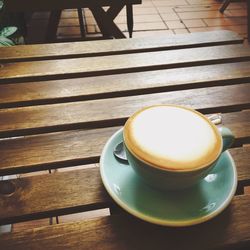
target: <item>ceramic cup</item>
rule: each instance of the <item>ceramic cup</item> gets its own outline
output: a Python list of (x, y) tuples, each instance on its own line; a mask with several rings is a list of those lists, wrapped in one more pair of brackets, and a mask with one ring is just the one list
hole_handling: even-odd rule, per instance
[(195, 184), (207, 175), (210, 170), (214, 167), (222, 152), (229, 148), (233, 142), (234, 138), (233, 134), (228, 128), (224, 127), (217, 128), (207, 117), (195, 110), (186, 107), (171, 105), (157, 105), (144, 108), (138, 111), (129, 118), (125, 124), (123, 132), (123, 138), (127, 157), (129, 163), (137, 174), (148, 184), (156, 188), (167, 190), (181, 189), (189, 187)]

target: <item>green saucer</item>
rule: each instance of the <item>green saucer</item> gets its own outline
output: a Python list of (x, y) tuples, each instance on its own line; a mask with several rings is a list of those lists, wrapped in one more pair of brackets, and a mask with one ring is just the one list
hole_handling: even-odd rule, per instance
[(133, 215), (143, 220), (156, 224), (170, 226), (186, 226), (198, 224), (206, 221), (214, 217), (223, 211), (229, 204), (235, 193), (237, 185), (237, 176), (235, 164), (229, 152), (227, 151), (223, 153), (214, 169), (199, 183), (191, 188), (180, 191), (161, 191), (147, 186), (126, 162), (119, 161), (113, 154), (113, 149), (118, 143), (122, 141), (122, 128), (109, 139), (104, 148), (101, 156), (100, 163), (101, 178), (106, 189), (115, 202), (128, 212)]

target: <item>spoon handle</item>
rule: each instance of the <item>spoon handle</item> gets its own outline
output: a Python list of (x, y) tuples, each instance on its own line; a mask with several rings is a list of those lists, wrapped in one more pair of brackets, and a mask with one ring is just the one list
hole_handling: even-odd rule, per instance
[(216, 125), (223, 123), (222, 122), (222, 118), (221, 114), (213, 114), (209, 116), (208, 115), (208, 119), (213, 123)]

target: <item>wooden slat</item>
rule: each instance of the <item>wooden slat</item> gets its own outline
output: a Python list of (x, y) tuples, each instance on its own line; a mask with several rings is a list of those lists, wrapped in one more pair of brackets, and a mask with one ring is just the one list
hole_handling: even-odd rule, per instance
[(31, 177), (21, 178), (9, 181), (4, 181), (0, 184), (3, 186), (11, 182), (15, 187), (16, 190), (10, 195), (5, 196), (1, 194), (0, 205), (0, 224), (4, 224), (36, 218), (43, 218), (55, 215), (65, 214), (82, 211), (107, 207), (111, 201), (103, 187), (99, 172), (99, 168), (88, 168), (84, 170), (77, 170)]
[(250, 129), (250, 123), (249, 125), (250, 119), (250, 110), (245, 110), (241, 112), (237, 112), (222, 114), (222, 123), (226, 126), (230, 127), (233, 131), (236, 137), (239, 138), (249, 137)]
[(131, 73), (119, 75), (113, 75), (103, 76), (61, 80), (20, 83), (4, 84), (0, 85), (0, 107), (10, 107), (41, 104), (46, 103), (54, 103), (70, 101), (93, 99), (102, 98), (149, 93), (182, 89), (188, 88), (209, 87), (219, 85), (241, 83), (250, 81), (250, 62), (241, 62), (237, 63), (221, 64), (201, 66), (143, 72), (137, 73)]
[(81, 57), (92, 56), (90, 57), (97, 56), (117, 54), (126, 54), (144, 51), (165, 50), (183, 48), (206, 46), (210, 46), (224, 44), (242, 43), (243, 39), (237, 34), (231, 31), (210, 31), (212, 32), (197, 33), (193, 33), (188, 36), (182, 34), (157, 37), (153, 37), (149, 39), (141, 38), (135, 38), (127, 40), (119, 39), (103, 41), (79, 42), (65, 43), (30, 45), (20, 45), (12, 48), (6, 47), (0, 48), (0, 61), (2, 62), (19, 61), (52, 59)]
[[(61, 132), (34, 136), (29, 136), (21, 138), (2, 140), (0, 144), (0, 175), (20, 173), (34, 170), (49, 169), (55, 167), (60, 167), (81, 164), (98, 161), (100, 154), (105, 143), (112, 134), (120, 128), (118, 127), (111, 127), (107, 128)], [(246, 111), (242, 112), (239, 112), (223, 114), (223, 123), (231, 129), (237, 138), (237, 142), (249, 142), (250, 134), (250, 111)]]
[(1, 65), (0, 78), (0, 82), (9, 82), (14, 80), (35, 79), (50, 79), (83, 76), (93, 76), (107, 74), (123, 73), (159, 69), (190, 66), (196, 66), (210, 64), (250, 60), (250, 51), (241, 45), (226, 45), (224, 46), (220, 46), (196, 48), (191, 48), (175, 50), (155, 52), (140, 53), (121, 55), (114, 55), (99, 57), (52, 60), (29, 62), (6, 63)]
[(116, 125), (120, 121), (125, 119), (137, 110), (145, 106), (156, 104), (173, 104), (184, 105), (207, 112), (229, 111), (231, 109), (241, 109), (249, 107), (250, 101), (249, 97), (250, 93), (250, 84), (241, 84), (238, 85), (188, 90), (146, 95), (106, 99), (90, 101), (61, 104), (27, 107), (4, 109), (0, 110), (0, 136), (4, 136), (28, 134), (64, 130), (75, 128), (80, 128), (98, 126), (104, 126), (108, 124)]
[(239, 148), (234, 148), (229, 150), (235, 162), (237, 167), (238, 177), (238, 182), (239, 180), (242, 184), (243, 185), (250, 185), (250, 173), (249, 169), (250, 155), (250, 147), (241, 147)]
[(26, 172), (34, 168), (35, 170), (44, 169), (50, 169), (54, 167), (60, 167), (83, 164), (90, 162), (97, 162), (99, 158), (102, 148), (107, 140), (118, 128), (114, 127), (110, 128), (91, 130), (70, 131), (65, 133), (55, 133), (36, 136), (32, 136), (1, 141), (0, 146), (0, 167), (0, 175), (6, 175), (14, 171), (20, 172), (20, 170)]
[(196, 226), (183, 228), (173, 228), (156, 226), (135, 219), (131, 216), (127, 215), (111, 216), (105, 218), (74, 223), (62, 224), (11, 234), (6, 234), (1, 236), (1, 245), (5, 250), (32, 249), (61, 249), (66, 247), (68, 249), (100, 249), (104, 250), (109, 249), (155, 249), (156, 246), (165, 246), (169, 249), (174, 249), (178, 250), (187, 249), (194, 250), (219, 248), (225, 246), (235, 249), (245, 246), (245, 249), (250, 246), (250, 237), (249, 239), (250, 224), (247, 219), (249, 215), (250, 200), (250, 196), (239, 196), (234, 198), (230, 206), (221, 214), (217, 218), (205, 223)]
[[(0, 200), (0, 224), (14, 223), (22, 220), (35, 219), (58, 215), (78, 212), (105, 207), (110, 203), (110, 199), (104, 190), (101, 179), (100, 180), (99, 168), (89, 168), (87, 169), (79, 170), (43, 175), (12, 180), (11, 182), (15, 187), (15, 191), (11, 195), (3, 196)], [(236, 164), (238, 172), (238, 181), (245, 183), (250, 183), (249, 163), (250, 159), (250, 147), (242, 147), (240, 148), (230, 149)], [(0, 185), (7, 185), (7, 181)]]

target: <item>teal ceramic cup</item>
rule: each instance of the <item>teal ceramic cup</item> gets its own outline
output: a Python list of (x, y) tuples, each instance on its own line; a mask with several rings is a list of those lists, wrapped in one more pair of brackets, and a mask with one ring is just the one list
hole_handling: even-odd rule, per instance
[(155, 188), (166, 190), (174, 190), (187, 188), (194, 185), (206, 176), (216, 164), (222, 153), (230, 147), (235, 138), (229, 128), (223, 127), (218, 128), (205, 116), (195, 110), (185, 107), (173, 105), (157, 105), (144, 108), (138, 111), (129, 118), (124, 126), (123, 137), (127, 158), (130, 165), (138, 175), (149, 185)]

